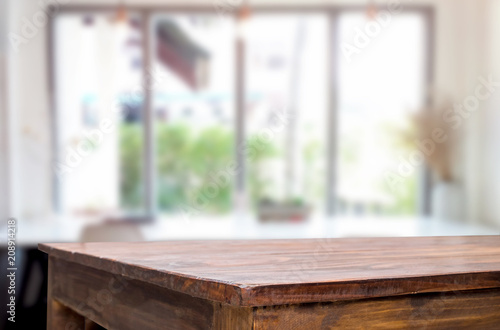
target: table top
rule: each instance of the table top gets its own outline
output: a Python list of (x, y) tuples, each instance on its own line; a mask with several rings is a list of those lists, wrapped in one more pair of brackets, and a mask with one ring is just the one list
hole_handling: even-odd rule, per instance
[(205, 299), (241, 306), (258, 306), (357, 299), (420, 293), (493, 288), (500, 288), (500, 236), (462, 236), (456, 237), (358, 238), (283, 240), (175, 241), (157, 242), (103, 243), (66, 243), (40, 244), (38, 248), (52, 256), (137, 280), (143, 281)]

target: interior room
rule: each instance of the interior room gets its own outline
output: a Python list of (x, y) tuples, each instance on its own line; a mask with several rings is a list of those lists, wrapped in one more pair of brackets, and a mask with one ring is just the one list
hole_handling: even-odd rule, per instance
[[(388, 1), (222, 0), (207, 1), (115, 0), (8, 0), (0, 2), (0, 212), (4, 234), (15, 223), (17, 278), (17, 318), (26, 325), (47, 324), (47, 255), (38, 250), (38, 243), (285, 239), (500, 235), (500, 151), (500, 43), (500, 1), (490, 0), (395, 0)], [(8, 247), (13, 238), (2, 234), (2, 267), (7, 268)]]

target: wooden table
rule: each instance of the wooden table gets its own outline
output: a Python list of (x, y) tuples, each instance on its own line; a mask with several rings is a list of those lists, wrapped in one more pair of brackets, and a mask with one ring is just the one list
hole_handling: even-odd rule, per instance
[(500, 329), (500, 236), (466, 236), (462, 237), (370, 238), (292, 240), (204, 241), (173, 241), (165, 242), (40, 244), (38, 248), (49, 254), (48, 329), (88, 329), (97, 324), (109, 329), (327, 329), (334, 327), (377, 328), (451, 328)]

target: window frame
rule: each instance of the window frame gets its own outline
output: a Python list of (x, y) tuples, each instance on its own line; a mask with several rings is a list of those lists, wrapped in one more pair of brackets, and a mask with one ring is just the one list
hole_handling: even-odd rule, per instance
[[(366, 5), (349, 5), (301, 6), (279, 5), (267, 6), (258, 5), (250, 7), (253, 14), (270, 13), (276, 14), (309, 13), (328, 15), (328, 38), (327, 71), (329, 72), (327, 81), (329, 93), (327, 102), (326, 141), (327, 154), (326, 203), (325, 213), (328, 218), (335, 215), (336, 196), (337, 144), (338, 109), (337, 105), (338, 93), (338, 56), (340, 43), (338, 39), (339, 17), (342, 13), (365, 11)], [(153, 16), (159, 12), (169, 13), (218, 14), (217, 3), (212, 5), (196, 6), (159, 6), (127, 5), (126, 9), (139, 14), (142, 18), (142, 49), (144, 61), (142, 66), (143, 78), (142, 90), (144, 97), (144, 172), (145, 210), (146, 216), (154, 218), (157, 214), (155, 181), (156, 177), (155, 160), (155, 144), (153, 131), (152, 88), (152, 81), (147, 69), (152, 66), (152, 28)], [(60, 14), (107, 13), (116, 11), (116, 6), (110, 5), (71, 5), (49, 6), (48, 35), (46, 39), (51, 136), (51, 157), (54, 163), (61, 159), (58, 149), (58, 118), (55, 62), (55, 21)], [(245, 143), (245, 44), (241, 38), (236, 38), (234, 43), (235, 51), (235, 123), (235, 160), (239, 170), (235, 179), (236, 209), (245, 203), (239, 203), (245, 194), (245, 159), (243, 154), (236, 149)], [(403, 13), (415, 13), (423, 17), (425, 29), (425, 84), (432, 86), (434, 79), (434, 59), (435, 29), (434, 8), (430, 5), (405, 5)], [(424, 166), (419, 176), (418, 206), (417, 215), (426, 216), (431, 215), (430, 198), (432, 180), (429, 168)], [(61, 182), (56, 173), (52, 173), (52, 200), (53, 208), (56, 213), (61, 213)], [(238, 7), (231, 7), (224, 14), (237, 19)], [(424, 104), (429, 105), (431, 101), (427, 95)], [(220, 0), (221, 5), (231, 5)], [(386, 8), (376, 6), (381, 10)]]

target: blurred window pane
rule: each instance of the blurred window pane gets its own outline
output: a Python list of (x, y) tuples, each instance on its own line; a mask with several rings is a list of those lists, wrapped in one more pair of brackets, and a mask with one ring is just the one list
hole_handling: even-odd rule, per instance
[(156, 36), (153, 54), (154, 87), (153, 102), (156, 155), (156, 172), (157, 205), (160, 212), (192, 212), (192, 216), (225, 214), (232, 209), (233, 176), (226, 173), (234, 159), (234, 65), (234, 23), (232, 19), (213, 14), (171, 14), (155, 16), (153, 32)]
[(303, 212), (299, 210), (297, 217), (306, 217), (309, 209), (322, 212), (325, 198), (326, 136), (326, 110), (328, 98), (327, 82), (328, 30), (328, 19), (326, 15), (316, 14), (255, 14), (250, 18), (246, 36), (245, 115), (246, 141), (253, 152), (247, 152), (247, 191), (251, 207), (257, 211), (269, 204), (275, 205), (276, 209), (285, 211), (292, 205), (304, 205)]
[[(327, 145), (337, 142), (337, 200), (342, 212), (390, 214), (412, 214), (416, 213), (417, 171), (404, 179), (402, 189), (394, 192), (384, 180), (384, 173), (395, 168), (412, 150), (401, 138), (410, 127), (410, 113), (422, 107), (424, 79), (424, 23), (421, 16), (407, 13), (394, 15), (378, 36), (348, 61), (339, 44), (337, 85), (338, 91), (338, 141), (327, 141), (328, 107), (330, 92), (328, 88), (329, 20), (326, 14), (252, 14), (244, 25), (216, 14), (155, 14), (152, 23), (152, 67), (146, 70), (152, 81), (152, 111), (154, 127), (156, 206), (161, 213), (190, 212), (197, 215), (219, 215), (228, 213), (232, 209), (235, 175), (245, 175), (245, 191), (251, 211), (259, 211), (260, 206), (269, 203), (284, 207), (302, 205), (307, 212), (323, 212), (326, 192)], [(144, 212), (144, 195), (143, 54), (140, 17), (130, 13), (124, 18), (112, 13), (95, 14), (62, 14), (56, 20), (56, 68), (58, 123), (58, 152), (63, 165), (71, 165), (62, 181), (60, 195), (64, 213)], [(234, 173), (235, 159), (235, 41), (237, 37), (245, 39), (244, 109), (246, 173)], [(339, 15), (339, 42), (353, 42), (357, 28), (363, 29), (369, 21), (365, 12), (346, 12)]]
[[(404, 136), (411, 127), (411, 113), (422, 107), (425, 80), (424, 45), (424, 36), (425, 28), (422, 16), (415, 14), (400, 14), (391, 16), (390, 24), (382, 28), (379, 35), (371, 39), (368, 45), (352, 55), (349, 61), (339, 46), (338, 61), (339, 70), (338, 85), (339, 86), (338, 181), (337, 191), (340, 211), (350, 213), (403, 214), (416, 214), (418, 168), (412, 174), (404, 178), (398, 190), (393, 190), (384, 177), (385, 171), (395, 171), (402, 158), (407, 158), (413, 149), (413, 144), (403, 143)], [(339, 39), (341, 43), (353, 45), (359, 30), (364, 31), (369, 19), (365, 12), (341, 14), (339, 20)]]
[(140, 26), (140, 18), (131, 13), (125, 18), (118, 20), (114, 13), (106, 14), (67, 14), (59, 15), (55, 22), (55, 41), (56, 100), (57, 110), (59, 169), (61, 175), (60, 194), (62, 211), (71, 214), (100, 214), (119, 211), (129, 213), (142, 212), (144, 208), (142, 181), (142, 145), (143, 141), (142, 124), (142, 56)]

